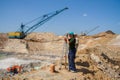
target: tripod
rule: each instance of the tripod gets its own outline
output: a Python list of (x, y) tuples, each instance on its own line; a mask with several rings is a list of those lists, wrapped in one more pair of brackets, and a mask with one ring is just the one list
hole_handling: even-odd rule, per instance
[(61, 70), (63, 63), (62, 65), (63, 58), (64, 60), (64, 65), (66, 70), (67, 68), (67, 59), (68, 49), (68, 45), (64, 40), (62, 52), (60, 60), (60, 66), (59, 70)]

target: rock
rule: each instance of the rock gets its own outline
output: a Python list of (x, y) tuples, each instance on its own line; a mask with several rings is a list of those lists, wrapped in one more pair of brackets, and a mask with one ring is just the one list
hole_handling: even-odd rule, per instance
[(51, 64), (50, 67), (50, 72), (53, 73), (55, 72), (55, 64)]
[(119, 69), (120, 67), (117, 65), (113, 67), (115, 70)]
[(90, 56), (92, 60), (93, 60), (98, 63), (101, 62), (100, 58), (97, 56), (93, 54), (90, 55)]

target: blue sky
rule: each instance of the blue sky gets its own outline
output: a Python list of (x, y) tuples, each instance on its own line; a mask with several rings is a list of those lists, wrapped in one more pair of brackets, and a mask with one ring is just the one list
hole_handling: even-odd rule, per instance
[(44, 24), (40, 27), (35, 30), (34, 32), (51, 32), (55, 33), (59, 35), (62, 35), (68, 32), (72, 31), (78, 34), (79, 34), (82, 32), (86, 32), (96, 27), (97, 26), (101, 26), (89, 34), (97, 34), (97, 33), (109, 30), (111, 30), (116, 33), (119, 34), (120, 34), (120, 0), (0, 0), (0, 32), (15, 32), (19, 28), (21, 23), (23, 23), (23, 24), (32, 20), (47, 13), (48, 13), (61, 9), (65, 7), (68, 7), (69, 9), (61, 13), (54, 17), (49, 21)]

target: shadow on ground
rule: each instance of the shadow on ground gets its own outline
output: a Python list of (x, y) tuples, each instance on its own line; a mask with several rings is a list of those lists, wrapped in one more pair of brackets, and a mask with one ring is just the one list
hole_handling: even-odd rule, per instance
[(85, 67), (89, 67), (91, 65), (86, 61), (84, 62), (76, 62), (76, 65)]
[(77, 72), (82, 72), (84, 74), (90, 74), (94, 75), (95, 73), (95, 71), (92, 71), (85, 68), (80, 68), (82, 69), (77, 69)]

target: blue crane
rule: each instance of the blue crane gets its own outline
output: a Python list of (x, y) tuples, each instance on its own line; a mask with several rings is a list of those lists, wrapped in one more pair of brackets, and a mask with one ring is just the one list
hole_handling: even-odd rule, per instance
[[(63, 7), (63, 9), (52, 12), (53, 13), (46, 14), (31, 21), (25, 24), (21, 24), (20, 29), (20, 31), (12, 32), (8, 33), (9, 37), (9, 38), (13, 38), (24, 39), (28, 34), (32, 32), (39, 27), (48, 21), (55, 16), (64, 11), (68, 9), (66, 6), (64, 9)], [(26, 30), (24, 29), (28, 26), (25, 26), (37, 20), (39, 19), (39, 21), (35, 24), (34, 24)]]

